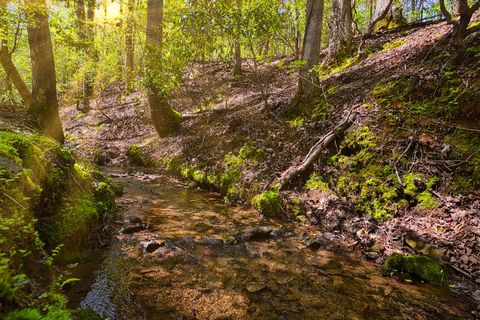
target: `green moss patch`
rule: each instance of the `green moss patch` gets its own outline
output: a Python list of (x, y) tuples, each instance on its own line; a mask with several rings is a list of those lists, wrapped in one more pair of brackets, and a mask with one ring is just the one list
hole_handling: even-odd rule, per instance
[(407, 256), (403, 256), (397, 253), (394, 253), (388, 257), (382, 267), (382, 274), (385, 276), (405, 276), (410, 277), (414, 280), (443, 286), (448, 284), (448, 279), (445, 271), (442, 265), (437, 261), (429, 257), (416, 255)]
[(128, 150), (127, 151), (127, 157), (130, 163), (133, 165), (139, 166), (146, 167), (154, 166), (154, 162), (152, 160), (145, 152), (140, 146), (134, 144), (134, 145), (130, 146)]
[[(369, 215), (378, 220), (386, 219), (410, 207), (416, 206), (421, 209), (433, 209), (439, 205), (430, 192), (435, 185), (437, 180), (433, 177), (428, 177), (420, 173), (407, 173), (401, 177), (403, 186), (399, 183), (393, 164), (393, 159), (397, 159), (399, 155), (395, 153), (385, 153), (382, 148), (381, 136), (373, 132), (367, 127), (361, 127), (348, 133), (340, 146), (339, 152), (330, 156), (327, 160), (327, 164), (338, 167), (339, 173), (329, 178), (330, 181), (336, 181), (335, 188), (341, 194), (349, 197), (354, 204), (357, 211)], [(309, 183), (313, 185), (313, 180)]]
[(256, 209), (260, 213), (267, 216), (277, 216), (283, 212), (283, 201), (279, 194), (277, 190), (268, 190), (256, 196), (252, 200), (252, 204)]

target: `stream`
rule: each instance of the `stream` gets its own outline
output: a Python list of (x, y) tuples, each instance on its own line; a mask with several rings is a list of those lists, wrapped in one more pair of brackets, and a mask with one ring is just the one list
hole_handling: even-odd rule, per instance
[(90, 308), (103, 318), (116, 319), (427, 319), (471, 319), (472, 301), (447, 289), (423, 284), (407, 284), (381, 276), (377, 265), (371, 264), (351, 255), (332, 249), (327, 240), (319, 242), (315, 250), (305, 246), (305, 237), (317, 232), (313, 229), (264, 219), (251, 209), (225, 206), (220, 197), (211, 193), (191, 188), (165, 175), (127, 174), (118, 169), (109, 168), (107, 172), (115, 182), (124, 186), (125, 194), (116, 201), (120, 207), (118, 229), (122, 228), (125, 217), (139, 217), (148, 228), (137, 232), (123, 234), (118, 232), (109, 246), (93, 253), (85, 262), (71, 268), (72, 275), (82, 279), (67, 292), (73, 307)]

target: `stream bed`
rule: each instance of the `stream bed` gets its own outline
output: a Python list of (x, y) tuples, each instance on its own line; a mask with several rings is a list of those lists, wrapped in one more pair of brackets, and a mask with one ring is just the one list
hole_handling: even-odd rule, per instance
[(218, 195), (191, 188), (165, 175), (127, 174), (118, 169), (107, 169), (114, 181), (124, 186), (125, 195), (116, 200), (120, 208), (118, 228), (122, 227), (123, 219), (141, 219), (145, 229), (118, 233), (110, 245), (100, 252), (94, 252), (88, 261), (73, 269), (71, 273), (83, 279), (67, 293), (73, 303), (82, 308), (90, 308), (103, 318), (116, 319), (358, 319), (474, 319), (471, 312), (474, 307), (472, 301), (449, 290), (424, 284), (407, 284), (381, 276), (378, 266), (337, 250), (332, 250), (327, 240), (318, 242), (315, 249), (305, 247), (305, 238), (313, 229), (263, 219), (252, 209), (225, 206)]

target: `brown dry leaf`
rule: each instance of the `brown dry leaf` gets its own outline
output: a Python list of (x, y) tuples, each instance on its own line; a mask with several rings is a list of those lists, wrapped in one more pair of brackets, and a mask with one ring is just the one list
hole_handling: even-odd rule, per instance
[(440, 144), (433, 136), (423, 133), (419, 135), (418, 140), (421, 144), (425, 145), (431, 148), (434, 148), (440, 146)]

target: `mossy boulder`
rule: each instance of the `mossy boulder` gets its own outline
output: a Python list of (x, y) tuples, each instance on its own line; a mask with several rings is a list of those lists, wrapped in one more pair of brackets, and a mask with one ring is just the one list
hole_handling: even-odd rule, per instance
[(281, 197), (278, 192), (279, 191), (273, 190), (268, 190), (256, 196), (252, 199), (252, 204), (256, 209), (260, 213), (267, 216), (273, 216), (278, 215), (283, 212), (283, 201)]
[(442, 265), (437, 261), (429, 257), (417, 255), (403, 256), (397, 253), (394, 253), (388, 257), (384, 263), (381, 271), (384, 276), (395, 276), (393, 275), (402, 276), (409, 276), (415, 280), (441, 286), (447, 285), (448, 281), (446, 273)]
[(153, 165), (153, 161), (152, 161), (141, 147), (135, 144), (131, 146), (130, 146), (127, 152), (127, 157), (130, 163), (137, 166), (148, 167)]

